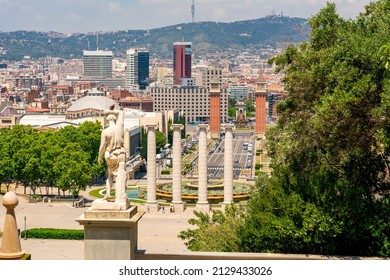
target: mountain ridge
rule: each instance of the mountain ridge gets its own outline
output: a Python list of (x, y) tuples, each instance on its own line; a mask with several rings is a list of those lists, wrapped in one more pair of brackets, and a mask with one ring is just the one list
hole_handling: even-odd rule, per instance
[[(231, 50), (253, 52), (262, 47), (275, 47), (281, 43), (297, 43), (306, 39), (303, 30), (307, 29), (307, 19), (301, 18), (293, 18), (281, 16), (268, 16), (262, 18), (225, 23), (212, 21), (176, 24), (171, 26), (149, 29), (125, 30), (99, 32), (99, 50), (112, 50), (115, 57), (124, 57), (127, 49), (136, 46), (148, 47), (150, 53), (165, 58), (171, 57), (172, 42), (183, 41), (192, 42), (193, 52), (200, 55), (211, 52), (227, 51)], [(20, 60), (26, 55), (32, 58), (38, 58), (48, 56), (66, 58), (81, 58), (83, 50), (97, 50), (95, 34), (93, 32), (68, 34), (54, 31), (46, 32), (21, 30), (9, 32), (0, 32), (0, 60)]]

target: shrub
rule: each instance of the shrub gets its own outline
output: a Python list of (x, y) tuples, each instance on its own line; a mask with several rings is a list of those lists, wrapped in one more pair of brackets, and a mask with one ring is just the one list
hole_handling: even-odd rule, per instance
[[(83, 240), (84, 238), (84, 230), (66, 229), (41, 228), (35, 228), (33, 229), (28, 229), (27, 232), (27, 237), (29, 238), (46, 239), (52, 239), (73, 240)], [(26, 233), (26, 231), (22, 231), (20, 236), (24, 237)]]
[(255, 166), (255, 170), (258, 170), (264, 166), (262, 164), (256, 163)]
[(256, 155), (259, 156), (261, 154), (263, 154), (263, 150), (261, 148), (260, 150), (256, 150)]
[(168, 175), (172, 172), (168, 169), (164, 170), (162, 170), (161, 173), (163, 175)]

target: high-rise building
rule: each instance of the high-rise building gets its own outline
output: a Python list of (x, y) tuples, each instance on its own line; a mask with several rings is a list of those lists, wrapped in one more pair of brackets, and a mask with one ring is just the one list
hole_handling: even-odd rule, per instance
[(145, 48), (132, 48), (126, 51), (126, 88), (130, 90), (135, 89), (145, 90), (148, 85), (149, 75), (149, 51)]
[(185, 84), (188, 84), (188, 79), (191, 79), (191, 73), (192, 53), (191, 42), (175, 42), (173, 45), (173, 63), (174, 81), (174, 85), (181, 85), (183, 79)]
[(83, 51), (83, 73), (84, 77), (112, 78), (112, 65), (113, 55), (112, 51)]

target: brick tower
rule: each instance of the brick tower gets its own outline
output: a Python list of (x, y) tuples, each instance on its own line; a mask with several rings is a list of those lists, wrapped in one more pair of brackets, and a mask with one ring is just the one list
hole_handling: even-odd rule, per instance
[(220, 134), (220, 125), (221, 119), (220, 106), (221, 92), (220, 83), (219, 81), (214, 79), (210, 83), (210, 87), (209, 91), (210, 97), (210, 127), (211, 137), (214, 138), (219, 138)]
[(256, 129), (255, 131), (259, 138), (263, 138), (265, 136), (266, 118), (266, 97), (267, 93), (266, 88), (266, 83), (262, 75), (260, 75), (256, 82), (255, 100), (256, 102), (255, 106), (256, 112)]

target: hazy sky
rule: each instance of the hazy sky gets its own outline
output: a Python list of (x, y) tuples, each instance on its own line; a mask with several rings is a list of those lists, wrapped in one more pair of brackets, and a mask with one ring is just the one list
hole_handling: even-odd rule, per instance
[[(68, 33), (135, 29), (149, 29), (183, 23), (192, 22), (191, 9), (192, 0), (0, 0), (0, 31), (30, 30), (41, 31), (55, 31)], [(195, 21), (210, 21), (229, 22), (250, 19), (254, 19), (270, 15), (273, 11), (278, 14), (282, 13), (286, 16), (307, 18), (316, 13), (326, 5), (327, 0), (195, 0)], [(373, 1), (367, 0), (329, 0), (335, 2), (339, 14), (346, 18), (353, 18), (363, 11), (365, 5)]]

